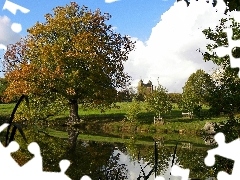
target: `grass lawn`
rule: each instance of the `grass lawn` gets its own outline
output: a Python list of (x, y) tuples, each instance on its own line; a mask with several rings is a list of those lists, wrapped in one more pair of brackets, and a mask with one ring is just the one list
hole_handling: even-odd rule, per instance
[(15, 105), (16, 104), (0, 104), (0, 115), (3, 116), (10, 116)]

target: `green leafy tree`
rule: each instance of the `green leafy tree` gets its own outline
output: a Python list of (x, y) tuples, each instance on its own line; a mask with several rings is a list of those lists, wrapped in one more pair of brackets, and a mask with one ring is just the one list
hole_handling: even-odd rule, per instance
[(73, 2), (65, 7), (58, 7), (54, 8), (54, 14), (45, 14), (46, 22), (42, 23), (38, 22), (28, 30), (28, 36), (23, 40), (13, 45), (8, 46), (7, 52), (4, 57), (6, 72), (6, 77), (9, 82), (9, 86), (7, 90), (8, 97), (23, 94), (38, 96), (58, 96), (67, 101), (70, 112), (68, 123), (72, 124), (80, 121), (78, 110), (78, 101), (87, 106), (96, 106), (102, 109), (109, 107), (116, 101), (117, 92), (116, 88), (124, 89), (129, 82), (130, 78), (124, 71), (123, 63), (128, 60), (128, 53), (134, 49), (134, 44), (129, 37), (114, 32), (111, 25), (107, 25), (106, 22), (111, 16), (107, 13), (102, 14), (99, 9), (93, 12), (85, 6), (81, 7), (76, 3)]
[(123, 89), (125, 90), (118, 91), (117, 98), (118, 96), (118, 101), (121, 102), (131, 102), (133, 97), (133, 95), (132, 95), (130, 90), (128, 89)]
[[(225, 13), (229, 11), (239, 11), (240, 9), (240, 1), (238, 0), (224, 0), (224, 1), (227, 6), (225, 12)], [(218, 1), (221, 1), (219, 0), (213, 0), (211, 1), (214, 8), (216, 6)], [(189, 0), (184, 0), (185, 1), (187, 6), (189, 6), (191, 3), (191, 1)], [(177, 0), (177, 2), (182, 1), (182, 0)], [(209, 3), (209, 1), (206, 1), (206, 3)]]
[(57, 96), (53, 96), (53, 95), (48, 97), (44, 96), (41, 97), (35, 96), (30, 95), (28, 98), (29, 98), (29, 102), (28, 103), (25, 101), (21, 103), (14, 118), (16, 122), (17, 121), (25, 121), (38, 122), (44, 120), (48, 120), (48, 118), (53, 117), (51, 116), (57, 115), (67, 110), (67, 102), (63, 100), (61, 96), (58, 96), (58, 94), (54, 94)]
[(158, 81), (158, 86), (156, 88), (153, 92), (148, 94), (146, 97), (146, 101), (148, 105), (148, 109), (156, 114), (157, 117), (161, 118), (161, 114), (165, 114), (171, 112), (172, 108), (172, 104), (169, 96), (168, 93), (167, 89), (163, 87), (163, 86), (159, 84), (159, 82)]
[(215, 85), (216, 84), (215, 88), (210, 91), (210, 94), (207, 101), (208, 101), (210, 108), (211, 106), (210, 110), (216, 115), (220, 115), (220, 112), (224, 112), (226, 114), (230, 117), (233, 118), (235, 113), (240, 111), (240, 107), (239, 109), (240, 103), (240, 91), (239, 93), (240, 85), (240, 80), (237, 74), (238, 73), (236, 69), (226, 68), (223, 72), (219, 72), (217, 79), (215, 76), (214, 81)]
[[(217, 85), (215, 89), (212, 94), (212, 102), (211, 106), (214, 108), (215, 106), (215, 110), (218, 114), (222, 109), (227, 110), (229, 115), (229, 119), (225, 122), (220, 123), (216, 123), (214, 128), (216, 133), (221, 132), (225, 133), (226, 138), (226, 142), (232, 141), (239, 137), (239, 119), (235, 119), (233, 109), (240, 107), (236, 103), (240, 101), (238, 93), (239, 87), (238, 68), (232, 69), (230, 66), (230, 59), (228, 55), (219, 58), (213, 50), (218, 47), (228, 45), (228, 41), (226, 33), (225, 34), (223, 30), (227, 27), (226, 22), (230, 21), (230, 26), (233, 32), (232, 40), (239, 40), (240, 36), (240, 32), (239, 25), (234, 19), (230, 18), (229, 20), (225, 18), (220, 20), (220, 24), (215, 27), (215, 29), (208, 28), (203, 31), (207, 39), (211, 40), (211, 43), (206, 46), (208, 51), (202, 53), (205, 61), (211, 61), (216, 64), (219, 65), (222, 70), (215, 81)], [(232, 173), (233, 162), (225, 159), (218, 159), (217, 157), (215, 165), (213, 169), (213, 173), (216, 174), (221, 170), (226, 172), (230, 174)], [(227, 11), (240, 10), (240, 1), (236, 0), (223, 0), (228, 6)], [(235, 48), (231, 51), (234, 57), (239, 58), (240, 56), (239, 48)]]
[(183, 86), (182, 100), (179, 107), (182, 109), (192, 113), (199, 113), (202, 107), (202, 105), (207, 104), (207, 100), (210, 94), (210, 89), (214, 88), (214, 84), (209, 74), (205, 73), (202, 69), (198, 70), (190, 76), (185, 84), (184, 88)]
[(145, 101), (146, 100), (146, 96), (150, 93), (147, 88), (148, 87), (142, 86), (140, 87), (138, 87), (137, 90), (137, 95), (136, 96), (137, 100), (141, 101)]
[(227, 7), (226, 12), (229, 11), (239, 11), (240, 9), (240, 1), (238, 0), (224, 0), (225, 4), (226, 2)]
[(137, 123), (138, 117), (141, 110), (140, 102), (138, 101), (134, 98), (133, 99), (128, 108), (126, 115), (127, 120), (131, 122), (132, 123)]
[[(211, 61), (216, 64), (220, 66), (224, 69), (230, 67), (230, 59), (228, 55), (221, 57), (217, 56), (217, 54), (213, 51), (217, 48), (223, 46), (228, 46), (228, 42), (227, 35), (224, 31), (225, 28), (228, 28), (227, 22), (229, 24), (233, 31), (233, 35), (231, 39), (236, 40), (240, 39), (240, 24), (237, 22), (232, 18), (226, 19), (226, 18), (220, 20), (220, 23), (214, 30), (210, 28), (203, 30), (203, 32), (206, 38), (212, 41), (212, 43), (206, 45), (207, 50), (206, 52), (202, 52), (204, 60), (207, 61)], [(239, 48), (234, 48), (232, 51), (233, 56), (235, 57), (239, 57), (240, 51), (239, 53)]]
[[(223, 46), (228, 46), (228, 42), (227, 35), (223, 30), (229, 26), (232, 28), (233, 34), (232, 39), (237, 41), (240, 37), (240, 24), (232, 18), (228, 19), (221, 19), (219, 24), (214, 30), (210, 28), (204, 30), (203, 32), (208, 40), (209, 39), (213, 42), (206, 46), (208, 51), (202, 53), (205, 61), (211, 61), (218, 65), (222, 68), (223, 72), (220, 73), (221, 76), (216, 80), (215, 79), (215, 84), (217, 84), (216, 89), (212, 93), (210, 103), (215, 113), (219, 113), (222, 111), (228, 114), (230, 118), (234, 118), (234, 112), (238, 107), (238, 101), (240, 100), (238, 91), (239, 87), (239, 80), (237, 72), (239, 71), (239, 68), (231, 68), (229, 55), (222, 57), (220, 57), (213, 51), (217, 48)], [(240, 53), (239, 48), (234, 48), (232, 51), (233, 56), (236, 58), (240, 58)]]
[(182, 98), (182, 94), (180, 93), (168, 93), (171, 101), (173, 103), (179, 104), (180, 103)]

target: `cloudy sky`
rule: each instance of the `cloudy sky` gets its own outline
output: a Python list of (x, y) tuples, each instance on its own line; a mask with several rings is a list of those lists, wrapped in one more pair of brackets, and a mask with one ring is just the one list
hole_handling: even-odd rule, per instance
[[(146, 82), (150, 80), (157, 86), (157, 78), (159, 78), (159, 82), (171, 92), (181, 92), (185, 82), (190, 75), (198, 69), (203, 69), (207, 72), (210, 72), (214, 66), (211, 62), (204, 62), (201, 54), (196, 50), (200, 48), (204, 52), (207, 41), (202, 32), (203, 28), (214, 27), (218, 25), (218, 21), (223, 15), (226, 6), (220, 1), (214, 9), (210, 3), (208, 3), (204, 0), (199, 1), (191, 0), (189, 8), (184, 1), (178, 3), (174, 0), (104, 0), (75, 0), (80, 5), (84, 5), (93, 10), (100, 8), (101, 11), (110, 13), (112, 17), (108, 23), (114, 26), (116, 31), (124, 35), (128, 35), (136, 41), (136, 49), (129, 56), (129, 61), (125, 63), (125, 71), (131, 75), (133, 80), (132, 84), (134, 87), (141, 78)], [(71, 2), (64, 0), (57, 1), (37, 0), (16, 0), (12, 1), (4, 0), (0, 0), (0, 7), (2, 7), (2, 11), (0, 11), (0, 45), (0, 58), (4, 52), (3, 46), (17, 41), (21, 37), (26, 36), (26, 30), (37, 22), (44, 22), (44, 14), (51, 13), (53, 8), (57, 6), (64, 6)], [(18, 23), (22, 25), (22, 30), (17, 28), (20, 33), (13, 32), (10, 26), (14, 23)], [(12, 3), (25, 8), (21, 11), (17, 11), (15, 15), (13, 10), (12, 13), (8, 7), (15, 6)]]

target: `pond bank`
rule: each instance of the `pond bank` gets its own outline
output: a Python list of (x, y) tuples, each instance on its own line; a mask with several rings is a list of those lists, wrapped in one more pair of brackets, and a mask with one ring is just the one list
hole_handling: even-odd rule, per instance
[[(207, 122), (220, 122), (226, 120), (222, 118), (215, 118), (210, 120), (188, 119), (181, 119), (175, 120), (167, 119), (163, 125), (146, 122), (131, 123), (128, 121), (121, 120), (121, 118), (116, 119), (114, 118), (106, 118), (102, 119), (94, 118), (89, 118), (85, 117), (83, 122), (74, 125), (74, 127), (83, 129), (83, 130), (91, 132), (112, 134), (127, 133), (148, 134), (171, 134), (179, 134), (196, 135), (200, 135), (202, 129)], [(49, 127), (59, 126), (66, 127), (66, 118), (57, 118), (53, 120), (47, 122)]]
[[(184, 136), (184, 135), (180, 138), (177, 136), (172, 136), (171, 134), (167, 135), (153, 136), (155, 137), (149, 136), (144, 136), (127, 134), (121, 135), (119, 134), (114, 136), (110, 136), (106, 134), (104, 135), (98, 134), (100, 135), (93, 135), (84, 133), (80, 133), (78, 137), (79, 140), (88, 141), (104, 142), (119, 143), (130, 143), (134, 142), (134, 144), (150, 145), (154, 145), (154, 140), (161, 144), (165, 146), (176, 146), (177, 142), (181, 148), (187, 144), (191, 144), (195, 147), (202, 148), (210, 147), (206, 145), (205, 145), (203, 140), (199, 137), (195, 136)], [(48, 127), (47, 131), (50, 136), (58, 137), (59, 138), (68, 139), (68, 133), (65, 131), (61, 131), (49, 128)]]

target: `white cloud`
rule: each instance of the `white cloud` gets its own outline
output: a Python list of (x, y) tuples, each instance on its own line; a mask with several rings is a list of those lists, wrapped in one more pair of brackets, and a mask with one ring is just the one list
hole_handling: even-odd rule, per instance
[(105, 3), (111, 3), (119, 1), (120, 0), (105, 0)]
[[(217, 67), (211, 62), (204, 62), (202, 55), (196, 50), (200, 48), (202, 51), (206, 50), (205, 46), (209, 42), (201, 31), (207, 28), (216, 26), (224, 13), (225, 7), (220, 3), (214, 8), (211, 3), (207, 3), (203, 1), (192, 1), (188, 8), (183, 0), (179, 2), (175, 2), (171, 8), (161, 16), (161, 20), (156, 26), (152, 28), (152, 32), (147, 42), (144, 43), (136, 38), (133, 38), (137, 41), (136, 46), (136, 50), (130, 53), (129, 60), (125, 65), (126, 70), (133, 79), (133, 86), (136, 86), (138, 81), (142, 78), (146, 82), (150, 79), (157, 86), (157, 78), (159, 77), (160, 84), (166, 87), (171, 92), (181, 92), (185, 82), (190, 75), (198, 69), (203, 69), (208, 73), (213, 67)], [(219, 12), (215, 12), (217, 8)]]
[(6, 16), (0, 16), (0, 46), (1, 44), (0, 48), (3, 48), (3, 45), (7, 46), (8, 44), (13, 43), (17, 41), (21, 38), (20, 34), (18, 34), (14, 32), (11, 30), (11, 26), (12, 24), (10, 19)]
[(2, 50), (6, 51), (7, 49), (6, 45), (0, 44), (0, 50)]
[[(120, 154), (118, 163), (126, 165), (128, 170), (128, 178), (131, 179), (137, 179), (140, 174), (142, 175), (141, 168), (141, 167), (145, 167), (144, 170), (144, 171), (147, 175), (151, 170), (152, 169), (148, 164), (147, 166), (147, 162), (145, 162), (142, 160), (139, 162), (135, 160), (131, 160), (131, 159), (130, 155), (124, 153), (119, 150), (114, 150), (113, 155), (117, 155), (118, 153)], [(151, 175), (149, 179), (154, 179), (154, 175)]]
[[(20, 34), (18, 34), (12, 31), (11, 26), (12, 24), (10, 20), (7, 16), (0, 16), (0, 59), (1, 59), (6, 49), (6, 46), (9, 44), (14, 43), (20, 39), (21, 38)], [(2, 64), (0, 61), (0, 77), (4, 76), (3, 75), (3, 72), (1, 72), (2, 68)]]
[[(140, 176), (139, 175), (143, 176), (143, 173), (141, 168), (143, 168), (144, 173), (147, 175), (151, 171), (153, 167), (150, 165), (148, 165), (149, 162), (142, 159), (139, 161), (131, 159), (131, 157), (128, 153), (124, 153), (119, 150), (114, 150), (113, 155), (113, 156), (117, 156), (115, 155), (120, 154), (118, 162), (119, 165), (124, 164), (128, 170), (128, 179), (136, 179)], [(168, 161), (168, 167), (166, 167), (165, 172), (157, 176), (160, 177), (164, 177), (165, 179), (180, 180), (180, 177), (176, 177), (172, 176), (170, 172), (172, 168), (171, 167), (172, 157), (171, 157), (168, 159), (165, 160)], [(149, 180), (156, 180), (155, 175), (153, 172), (149, 177)], [(178, 165), (179, 165), (179, 163), (175, 164)]]

